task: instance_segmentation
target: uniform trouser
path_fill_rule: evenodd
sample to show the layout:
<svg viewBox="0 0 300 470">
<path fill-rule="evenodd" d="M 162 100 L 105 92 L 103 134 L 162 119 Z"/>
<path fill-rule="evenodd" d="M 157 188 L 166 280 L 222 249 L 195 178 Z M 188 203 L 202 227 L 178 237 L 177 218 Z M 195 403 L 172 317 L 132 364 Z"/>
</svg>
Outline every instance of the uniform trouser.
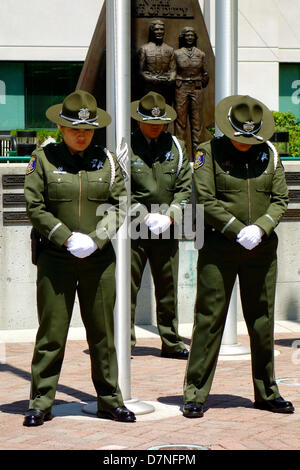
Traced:
<svg viewBox="0 0 300 470">
<path fill-rule="evenodd" d="M 186 137 L 187 119 L 189 115 L 192 140 L 193 155 L 195 155 L 197 146 L 203 141 L 202 137 L 203 127 L 203 89 L 196 89 L 196 82 L 189 83 L 187 82 L 182 82 L 181 86 L 175 88 L 175 106 L 177 113 L 177 118 L 175 124 L 175 135 L 179 138 L 185 141 Z"/>
<path fill-rule="evenodd" d="M 31 396 L 29 407 L 45 411 L 50 410 L 53 403 L 64 355 L 68 330 L 71 318 L 76 291 L 78 295 L 82 319 L 85 326 L 90 355 L 92 378 L 97 395 L 98 409 L 106 410 L 123 405 L 122 397 L 118 384 L 118 370 L 114 339 L 113 311 L 115 300 L 115 255 L 111 244 L 107 248 L 84 259 L 77 258 L 68 253 L 52 249 L 45 249 L 40 255 L 38 260 L 37 301 L 39 323 L 32 363 L 32 375 Z"/>
<path fill-rule="evenodd" d="M 274 232 L 268 239 L 264 239 L 257 247 L 250 251 L 245 249 L 237 243 L 228 240 L 222 235 L 215 232 L 206 239 L 203 249 L 199 251 L 198 267 L 197 293 L 195 307 L 195 316 L 191 349 L 186 372 L 184 388 L 184 401 L 196 401 L 204 403 L 209 393 L 214 375 L 231 295 L 237 274 L 239 278 L 242 308 L 250 339 L 252 363 L 252 374 L 254 389 L 254 396 L 256 401 L 271 400 L 280 396 L 274 376 L 274 304 L 276 280 L 277 260 L 276 252 L 277 246 L 277 237 Z"/>
<path fill-rule="evenodd" d="M 178 352 L 186 348 L 178 333 L 177 295 L 178 279 L 178 269 L 179 255 L 178 240 L 139 240 L 131 241 L 131 343 L 132 349 L 136 341 L 134 325 L 135 321 L 135 314 L 137 295 L 140 288 L 143 274 L 148 259 L 149 262 L 155 288 L 157 325 L 162 342 L 162 350 L 166 352 Z"/>
</svg>

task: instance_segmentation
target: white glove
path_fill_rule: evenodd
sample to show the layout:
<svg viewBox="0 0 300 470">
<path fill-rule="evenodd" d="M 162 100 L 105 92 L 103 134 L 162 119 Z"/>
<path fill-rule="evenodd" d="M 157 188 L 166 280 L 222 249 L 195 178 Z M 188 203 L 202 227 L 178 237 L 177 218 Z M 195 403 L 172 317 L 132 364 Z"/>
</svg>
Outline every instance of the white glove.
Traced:
<svg viewBox="0 0 300 470">
<path fill-rule="evenodd" d="M 261 241 L 262 235 L 263 237 L 264 232 L 261 228 L 256 225 L 250 225 L 245 227 L 238 233 L 237 238 L 237 242 L 241 244 L 245 249 L 251 250 L 257 246 Z"/>
<path fill-rule="evenodd" d="M 68 241 L 67 250 L 73 255 L 79 258 L 84 258 L 89 256 L 98 248 L 97 245 L 91 237 L 85 234 L 77 232 L 73 232 Z"/>
<path fill-rule="evenodd" d="M 147 217 L 145 222 L 148 227 L 154 234 L 158 235 L 168 229 L 172 223 L 170 217 L 167 216 L 162 214 L 156 213 L 152 214 L 151 212 Z"/>
</svg>

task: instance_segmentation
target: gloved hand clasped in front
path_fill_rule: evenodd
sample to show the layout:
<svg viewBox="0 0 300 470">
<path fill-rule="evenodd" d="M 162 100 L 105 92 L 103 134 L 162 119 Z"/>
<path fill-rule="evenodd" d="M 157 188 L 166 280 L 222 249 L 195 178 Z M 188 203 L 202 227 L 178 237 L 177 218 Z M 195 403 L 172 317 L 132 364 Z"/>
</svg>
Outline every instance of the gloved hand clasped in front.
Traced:
<svg viewBox="0 0 300 470">
<path fill-rule="evenodd" d="M 88 235 L 77 232 L 73 232 L 68 241 L 67 250 L 73 255 L 79 258 L 84 258 L 89 256 L 98 248 L 97 245 L 92 238 Z"/>
<path fill-rule="evenodd" d="M 172 222 L 170 217 L 162 214 L 156 213 L 149 213 L 146 218 L 145 222 L 148 227 L 154 234 L 158 235 L 162 233 L 167 230 L 170 226 Z"/>
<path fill-rule="evenodd" d="M 238 233 L 237 238 L 237 242 L 241 244 L 245 249 L 251 250 L 257 246 L 261 241 L 262 235 L 263 237 L 264 232 L 261 228 L 256 225 L 250 225 L 245 227 Z"/>
</svg>

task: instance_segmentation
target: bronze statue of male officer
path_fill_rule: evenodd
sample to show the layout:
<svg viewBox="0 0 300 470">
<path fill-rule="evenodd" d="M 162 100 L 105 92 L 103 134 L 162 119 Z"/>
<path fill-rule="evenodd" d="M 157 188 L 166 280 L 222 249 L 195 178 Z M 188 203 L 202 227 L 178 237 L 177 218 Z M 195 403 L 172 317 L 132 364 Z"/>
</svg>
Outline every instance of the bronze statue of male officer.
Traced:
<svg viewBox="0 0 300 470">
<path fill-rule="evenodd" d="M 176 66 L 174 56 L 174 49 L 164 42 L 165 30 L 165 25 L 163 21 L 156 19 L 150 23 L 149 32 L 149 40 L 147 44 L 142 45 L 138 52 L 140 70 L 144 83 L 144 92 L 154 91 L 163 95 L 168 103 L 171 104 L 172 100 L 172 90 L 175 82 L 176 70 Z"/>
<path fill-rule="evenodd" d="M 186 140 L 186 136 L 187 118 L 189 117 L 191 131 L 193 155 L 195 155 L 196 147 L 205 139 L 202 137 L 203 129 L 203 99 L 204 101 L 203 89 L 207 86 L 209 79 L 205 63 L 205 53 L 196 47 L 198 36 L 193 27 L 186 26 L 182 31 L 179 37 L 179 48 L 174 52 L 177 72 L 176 76 L 175 99 L 175 107 L 177 114 L 177 119 L 175 123 L 175 133 L 177 137 Z"/>
</svg>

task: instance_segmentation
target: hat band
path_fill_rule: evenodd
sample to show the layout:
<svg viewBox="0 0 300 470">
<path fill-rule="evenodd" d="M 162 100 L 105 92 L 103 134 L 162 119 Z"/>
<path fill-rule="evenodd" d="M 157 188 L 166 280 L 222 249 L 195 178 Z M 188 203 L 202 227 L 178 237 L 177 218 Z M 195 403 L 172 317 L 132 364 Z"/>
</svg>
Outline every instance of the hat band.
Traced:
<svg viewBox="0 0 300 470">
<path fill-rule="evenodd" d="M 76 119 L 70 118 L 62 114 L 62 112 L 58 114 L 60 117 L 67 120 L 68 121 L 72 122 L 73 127 L 74 126 L 80 124 L 87 124 L 95 126 L 99 126 L 99 124 L 98 122 L 94 122 L 98 119 L 98 115 L 97 114 L 95 118 L 87 119 Z"/>
<path fill-rule="evenodd" d="M 261 129 L 263 122 L 261 119 L 259 127 L 255 130 L 251 132 L 252 131 L 247 131 L 239 129 L 236 125 L 232 122 L 230 114 L 231 114 L 232 107 L 230 107 L 227 117 L 231 125 L 237 132 L 234 133 L 234 136 L 238 136 L 253 137 L 260 141 L 261 141 L 265 140 L 260 136 L 254 135 Z"/>
<path fill-rule="evenodd" d="M 137 109 L 137 113 L 143 117 L 143 121 L 152 120 L 161 120 L 170 121 L 173 119 L 165 117 L 164 116 L 166 115 L 166 111 L 163 116 L 149 116 L 144 114 L 140 112 L 138 108 Z"/>
</svg>

